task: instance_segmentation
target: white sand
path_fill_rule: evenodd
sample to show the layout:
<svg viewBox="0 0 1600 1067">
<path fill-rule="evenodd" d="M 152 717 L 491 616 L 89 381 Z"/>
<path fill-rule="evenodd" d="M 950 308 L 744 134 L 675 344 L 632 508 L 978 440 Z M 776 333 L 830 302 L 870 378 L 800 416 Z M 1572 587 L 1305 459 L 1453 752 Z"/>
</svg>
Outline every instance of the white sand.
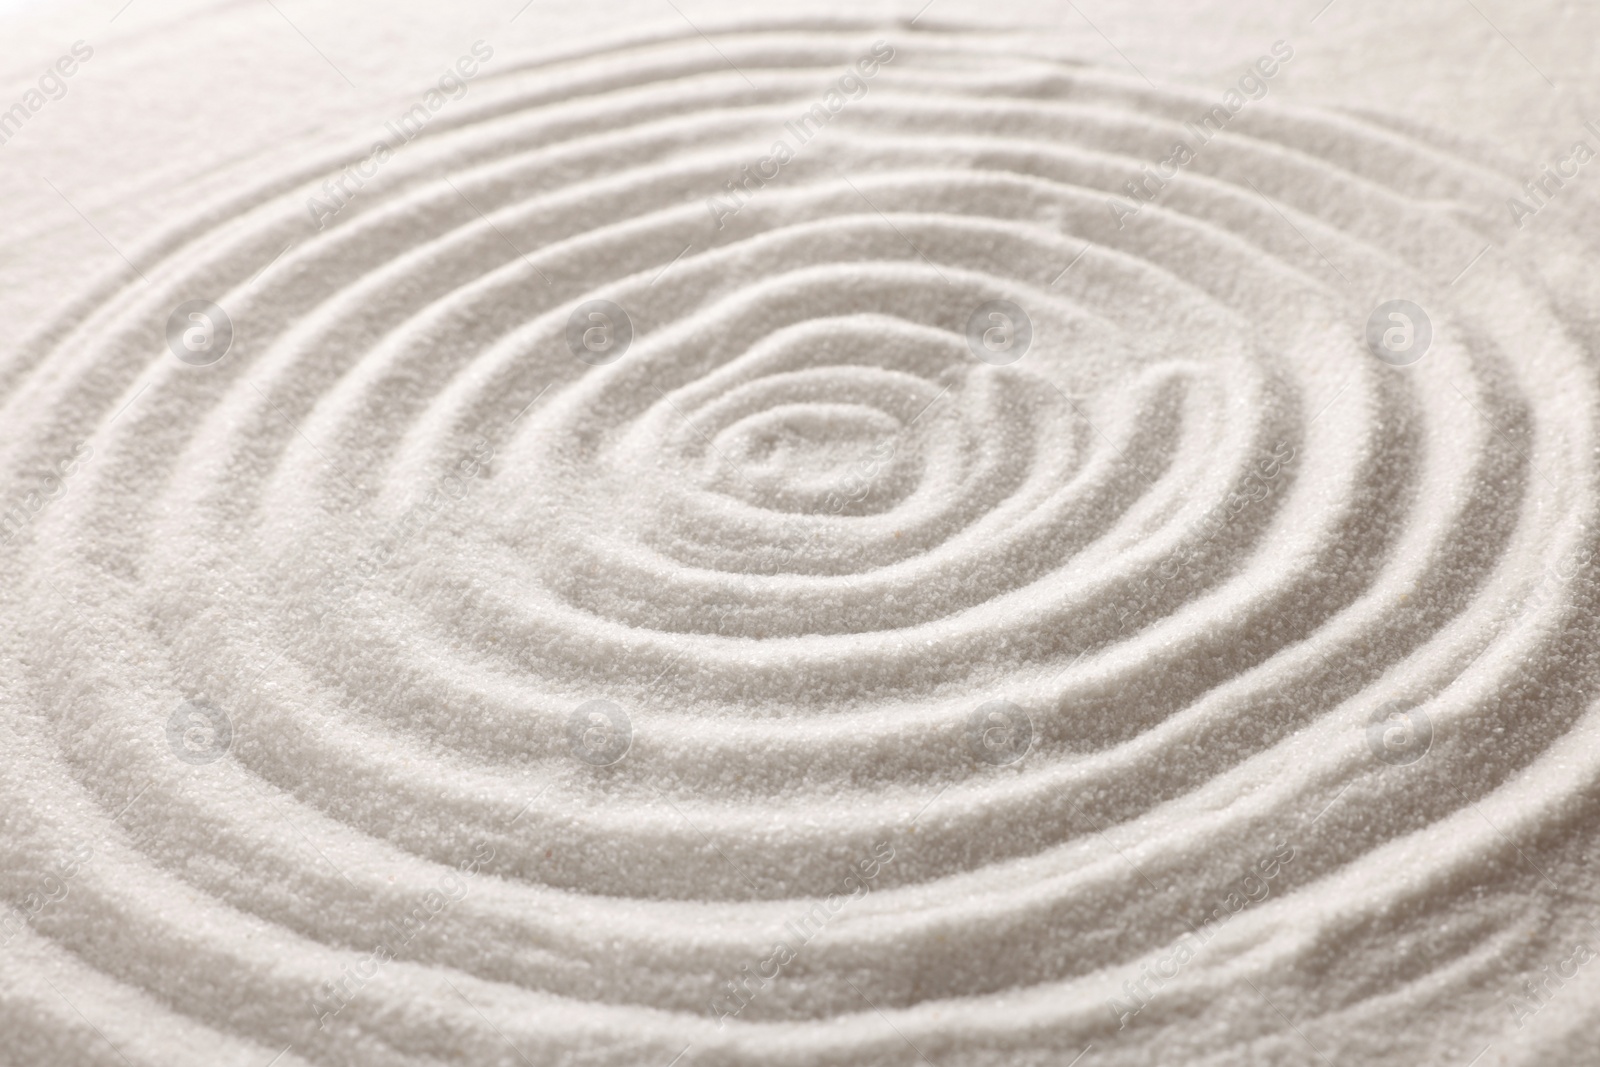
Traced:
<svg viewBox="0 0 1600 1067">
<path fill-rule="evenodd" d="M 1600 381 L 1600 160 L 1593 62 L 1596 17 L 1430 4 L 1405 14 L 1351 2 L 1321 14 L 1199 4 L 1157 14 L 968 4 L 840 15 L 821 4 L 749 14 L 633 4 L 592 11 L 287 6 L 13 7 L 2 108 L 25 108 L 0 156 L 9 203 L 0 273 L 0 590 L 0 1064 L 640 1064 L 645 1065 L 1600 1064 L 1600 614 Z M 1525 191 L 1546 162 L 1569 178 Z"/>
</svg>

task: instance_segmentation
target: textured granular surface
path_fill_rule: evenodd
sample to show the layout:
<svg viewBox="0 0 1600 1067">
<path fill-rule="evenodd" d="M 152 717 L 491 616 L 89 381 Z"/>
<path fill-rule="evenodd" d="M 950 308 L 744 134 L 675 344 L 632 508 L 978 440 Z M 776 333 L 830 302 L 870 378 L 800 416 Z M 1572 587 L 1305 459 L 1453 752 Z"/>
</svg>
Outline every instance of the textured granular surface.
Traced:
<svg viewBox="0 0 1600 1067">
<path fill-rule="evenodd" d="M 27 160 L 59 198 L 62 279 L 0 339 L 0 1063 L 38 1065 L 995 1065 L 1289 1064 L 1594 1065 L 1600 1019 L 1600 583 L 1600 410 L 1595 125 L 1550 123 L 1542 163 L 1408 114 L 1285 98 L 1314 37 L 1236 35 L 1240 61 L 1216 84 L 1147 79 L 1126 55 L 1077 55 L 1042 28 L 1003 30 L 965 8 L 823 19 L 811 8 L 591 35 L 541 49 L 472 28 L 434 44 L 435 74 L 350 120 L 254 116 L 251 90 L 189 101 L 253 144 L 65 184 L 48 180 L 90 111 L 105 121 L 102 169 L 143 135 L 107 89 L 158 54 L 180 62 L 162 28 L 66 49 L 30 83 L 0 165 Z M 353 46 L 318 40 L 311 7 L 192 9 L 185 33 L 248 40 L 255 23 L 337 98 Z M 1466 4 L 1477 48 L 1451 45 L 1487 79 L 1548 91 Z M 54 231 L 19 211 L 4 273 L 43 272 Z M 1041 3 L 1030 22 L 1080 20 Z"/>
</svg>

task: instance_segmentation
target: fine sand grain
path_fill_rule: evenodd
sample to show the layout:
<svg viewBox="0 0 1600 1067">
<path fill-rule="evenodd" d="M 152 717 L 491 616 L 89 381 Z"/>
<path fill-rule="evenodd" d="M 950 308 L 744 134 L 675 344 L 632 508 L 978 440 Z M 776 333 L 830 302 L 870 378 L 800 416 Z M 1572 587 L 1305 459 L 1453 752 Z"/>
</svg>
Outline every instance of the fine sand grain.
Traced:
<svg viewBox="0 0 1600 1067">
<path fill-rule="evenodd" d="M 0 1063 L 22 1065 L 998 1065 L 1600 1064 L 1600 583 L 1597 182 L 1600 127 L 1550 128 L 1552 185 L 1520 155 L 1410 115 L 1285 98 L 1306 45 L 1265 37 L 1223 78 L 1184 88 L 1116 61 L 1076 60 L 1046 32 L 908 15 L 893 20 L 750 17 L 519 50 L 470 31 L 437 45 L 439 76 L 375 109 L 379 121 L 311 128 L 173 179 L 130 172 L 120 203 L 192 182 L 182 208 L 104 236 L 119 254 L 58 283 L 0 348 L 0 898 Z M 103 44 L 16 138 L 45 138 L 111 51 Z M 35 222 L 11 218 L 26 257 Z"/>
</svg>

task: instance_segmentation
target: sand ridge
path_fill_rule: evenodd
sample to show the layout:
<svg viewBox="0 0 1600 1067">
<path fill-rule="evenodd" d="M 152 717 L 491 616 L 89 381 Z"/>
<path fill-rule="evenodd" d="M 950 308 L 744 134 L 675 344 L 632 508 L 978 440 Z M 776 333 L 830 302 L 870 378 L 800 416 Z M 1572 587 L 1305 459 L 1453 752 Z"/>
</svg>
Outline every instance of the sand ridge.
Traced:
<svg viewBox="0 0 1600 1067">
<path fill-rule="evenodd" d="M 684 32 L 529 65 L 498 53 L 379 167 L 370 137 L 331 152 L 288 145 L 254 183 L 177 221 L 136 252 L 137 277 L 86 282 L 72 311 L 17 345 L 22 373 L 0 400 L 8 528 L 0 886 L 22 919 L 4 924 L 0 1019 L 18 1062 L 904 1064 L 1385 1063 L 1572 1062 L 1563 1035 L 1591 1028 L 1597 790 L 1593 248 L 1580 232 L 1545 234 L 1550 260 L 1521 257 L 1503 200 L 1526 174 L 1374 118 L 1242 96 L 1225 127 L 1130 210 L 1128 195 L 1219 97 L 1059 58 L 1022 33 L 838 22 Z M 765 171 L 793 119 L 820 108 L 829 121 Z"/>
</svg>

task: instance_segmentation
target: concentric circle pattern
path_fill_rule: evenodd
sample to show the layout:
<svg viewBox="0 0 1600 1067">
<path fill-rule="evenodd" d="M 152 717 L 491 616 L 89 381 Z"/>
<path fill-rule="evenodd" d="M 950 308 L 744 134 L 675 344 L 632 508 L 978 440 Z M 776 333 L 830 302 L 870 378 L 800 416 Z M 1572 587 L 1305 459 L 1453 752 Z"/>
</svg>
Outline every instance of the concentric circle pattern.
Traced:
<svg viewBox="0 0 1600 1067">
<path fill-rule="evenodd" d="M 148 284 L 124 272 L 100 283 L 8 365 L 0 427 L 8 500 L 52 473 L 48 491 L 7 527 L 4 613 L 23 650 L 6 665 L 0 878 L 10 901 L 0 1027 L 33 1062 L 155 1064 L 158 1039 L 199 1063 L 836 1065 L 1361 1063 L 1376 1048 L 1455 1063 L 1516 1031 L 1519 979 L 1596 944 L 1596 679 L 1596 255 L 1575 235 L 1545 234 L 1545 256 L 1522 258 L 1499 218 L 1509 172 L 1417 130 L 1255 101 L 1204 144 L 1186 127 L 1216 101 L 1053 59 L 1025 38 L 928 27 L 771 27 L 643 42 L 551 63 L 493 68 L 316 228 L 306 201 L 371 148 L 277 153 L 247 192 L 196 211 L 132 256 Z M 1132 214 L 1129 186 L 1186 138 L 1195 158 Z M 1579 991 L 1545 1009 L 1547 1034 L 1593 1032 L 1598 1000 Z M 1367 343 L 1414 343 L 1416 322 L 1367 319 L 1393 300 L 1427 317 L 1423 355 L 1383 358 Z M 226 313 L 226 354 L 184 360 L 222 324 L 168 321 L 188 301 Z"/>
</svg>

